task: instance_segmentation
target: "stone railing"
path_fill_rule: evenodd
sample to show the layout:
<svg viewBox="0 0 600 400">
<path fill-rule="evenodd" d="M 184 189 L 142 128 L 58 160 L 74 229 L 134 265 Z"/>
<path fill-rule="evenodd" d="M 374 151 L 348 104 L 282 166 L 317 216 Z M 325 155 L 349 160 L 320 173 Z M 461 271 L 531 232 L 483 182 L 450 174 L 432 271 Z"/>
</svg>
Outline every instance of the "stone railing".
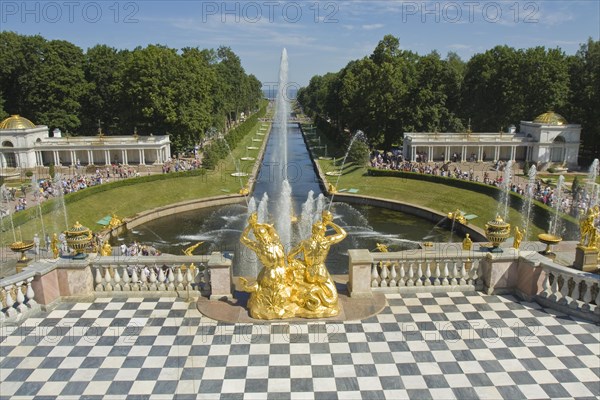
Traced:
<svg viewBox="0 0 600 400">
<path fill-rule="evenodd" d="M 210 275 L 207 266 L 210 256 L 194 256 L 193 262 L 186 256 L 166 256 L 154 257 L 140 256 L 138 257 L 128 257 L 116 260 L 111 257 L 99 257 L 90 262 L 94 281 L 94 290 L 97 294 L 101 292 L 112 294 L 119 292 L 156 292 L 191 293 L 195 291 L 210 292 Z"/>
<path fill-rule="evenodd" d="M 18 320 L 26 316 L 32 311 L 36 311 L 40 309 L 39 305 L 35 300 L 35 293 L 32 284 L 34 277 L 34 273 L 22 272 L 0 281 L 0 323 L 9 320 Z"/>
<path fill-rule="evenodd" d="M 133 257 L 102 256 L 91 255 L 84 260 L 62 259 L 48 259 L 32 262 L 19 273 L 0 280 L 0 323 L 18 321 L 43 307 L 53 307 L 56 303 L 66 299 L 77 300 L 85 299 L 89 301 L 98 296 L 122 296 L 161 295 L 187 297 L 209 296 L 211 299 L 232 298 L 233 282 L 231 272 L 231 260 L 216 252 L 209 255 L 191 256 L 178 256 L 164 255 L 156 257 L 147 256 Z"/>
<path fill-rule="evenodd" d="M 549 262 L 541 262 L 540 266 L 545 274 L 540 292 L 536 295 L 536 301 L 545 306 L 550 307 L 569 314 L 574 314 L 582 318 L 593 320 L 600 323 L 600 276 L 596 274 L 584 272 L 570 268 L 565 267 Z"/>
<path fill-rule="evenodd" d="M 481 289 L 480 268 L 480 261 L 485 257 L 485 253 L 461 252 L 452 255 L 426 251 L 383 253 L 372 253 L 367 250 L 350 250 L 349 281 L 351 297 L 370 296 L 372 291 L 377 291 L 407 293 L 422 291 L 465 291 Z"/>
</svg>

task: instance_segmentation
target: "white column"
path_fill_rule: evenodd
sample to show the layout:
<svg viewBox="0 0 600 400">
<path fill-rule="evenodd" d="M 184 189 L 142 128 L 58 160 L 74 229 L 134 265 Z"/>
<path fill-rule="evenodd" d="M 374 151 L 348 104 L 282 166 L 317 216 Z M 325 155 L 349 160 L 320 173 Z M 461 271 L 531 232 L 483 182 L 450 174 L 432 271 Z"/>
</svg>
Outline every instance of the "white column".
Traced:
<svg viewBox="0 0 600 400">
<path fill-rule="evenodd" d="M 5 168 L 7 167 L 6 158 L 5 160 L 5 155 L 2 153 L 0 153 L 0 168 Z"/>
<path fill-rule="evenodd" d="M 142 152 L 144 151 L 142 149 L 138 149 L 138 154 L 139 164 L 141 165 L 145 164 L 143 162 Z"/>
<path fill-rule="evenodd" d="M 127 152 L 127 150 L 122 150 L 122 162 L 124 165 L 128 165 Z"/>
<path fill-rule="evenodd" d="M 467 148 L 466 146 L 462 146 L 461 153 L 461 162 L 465 162 L 466 160 L 466 154 Z"/>
<path fill-rule="evenodd" d="M 511 146 L 511 154 L 510 159 L 513 161 L 515 161 L 516 155 L 516 146 Z"/>
<path fill-rule="evenodd" d="M 158 164 L 162 163 L 161 158 L 160 149 L 157 149 L 156 152 L 156 162 L 154 162 Z"/>
<path fill-rule="evenodd" d="M 446 146 L 444 156 L 444 162 L 448 162 L 450 158 L 450 146 Z"/>
<path fill-rule="evenodd" d="M 58 166 L 59 164 L 59 156 L 58 151 L 53 151 L 54 165 Z"/>
<path fill-rule="evenodd" d="M 478 148 L 478 155 L 477 162 L 482 162 L 482 152 L 483 148 L 484 147 L 480 146 Z"/>
<path fill-rule="evenodd" d="M 416 148 L 417 147 L 413 146 L 411 148 L 411 160 L 409 161 L 415 161 L 416 159 Z"/>
<path fill-rule="evenodd" d="M 499 160 L 500 150 L 499 146 L 496 145 L 495 148 L 495 155 L 494 157 L 495 161 Z"/>
<path fill-rule="evenodd" d="M 104 150 L 105 165 L 110 165 L 110 152 L 108 150 Z"/>
<path fill-rule="evenodd" d="M 428 151 L 428 162 L 431 162 L 433 159 L 433 146 L 429 146 Z"/>
</svg>

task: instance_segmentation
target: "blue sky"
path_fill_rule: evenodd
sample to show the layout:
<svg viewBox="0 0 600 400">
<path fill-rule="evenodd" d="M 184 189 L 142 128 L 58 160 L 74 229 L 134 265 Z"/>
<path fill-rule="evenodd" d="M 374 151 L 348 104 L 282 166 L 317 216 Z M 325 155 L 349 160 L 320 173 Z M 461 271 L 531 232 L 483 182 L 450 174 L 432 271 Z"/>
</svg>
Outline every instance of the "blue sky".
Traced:
<svg viewBox="0 0 600 400">
<path fill-rule="evenodd" d="M 486 1 L 482 0 L 448 1 L 277 1 L 163 1 L 14 1 L 0 0 L 0 29 L 26 34 L 40 34 L 49 39 L 65 39 L 85 49 L 98 43 L 129 49 L 150 44 L 162 44 L 176 48 L 191 46 L 215 48 L 221 45 L 229 46 L 241 57 L 244 68 L 267 84 L 276 81 L 281 49 L 286 47 L 289 55 L 290 80 L 305 86 L 313 75 L 339 70 L 351 60 L 367 56 L 386 33 L 400 38 L 401 47 L 424 55 L 435 49 L 443 55 L 454 50 L 464 59 L 498 45 L 505 44 L 518 48 L 538 46 L 559 47 L 571 55 L 590 37 L 598 41 L 600 33 L 600 1 Z"/>
</svg>

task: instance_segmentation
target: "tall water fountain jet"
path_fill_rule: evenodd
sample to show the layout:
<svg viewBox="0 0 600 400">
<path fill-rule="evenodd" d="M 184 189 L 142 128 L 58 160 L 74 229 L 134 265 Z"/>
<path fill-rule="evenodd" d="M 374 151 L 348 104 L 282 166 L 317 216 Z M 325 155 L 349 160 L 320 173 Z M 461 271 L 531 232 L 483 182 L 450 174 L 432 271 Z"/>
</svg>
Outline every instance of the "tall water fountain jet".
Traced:
<svg viewBox="0 0 600 400">
<path fill-rule="evenodd" d="M 501 189 L 501 193 L 500 200 L 498 206 L 497 215 L 501 215 L 504 221 L 508 221 L 508 217 L 510 198 L 510 193 L 512 181 L 512 173 L 513 161 L 509 160 L 506 164 L 504 168 L 503 175 L 503 179 Z"/>
<path fill-rule="evenodd" d="M 340 172 L 336 180 L 335 188 L 337 189 L 345 164 L 350 151 L 354 143 L 358 138 L 362 139 L 364 138 L 364 134 L 362 131 L 358 130 L 351 139 L 346 152 L 342 161 L 342 166 L 341 164 Z M 333 204 L 333 198 L 335 194 L 333 193 L 332 192 L 332 197 L 329 206 L 328 210 L 331 209 L 331 205 Z"/>
<path fill-rule="evenodd" d="M 287 170 L 288 156 L 287 139 L 288 131 L 287 127 L 290 108 L 286 92 L 288 84 L 288 61 L 286 49 L 284 47 L 281 57 L 279 75 L 278 89 L 276 101 L 275 122 L 280 136 L 279 145 L 279 153 L 282 157 L 281 174 L 281 185 L 278 191 L 279 195 L 274 215 L 275 219 L 275 226 L 280 238 L 286 252 L 290 250 L 291 246 L 292 216 L 293 211 L 292 206 L 292 190 L 287 178 Z"/>
<path fill-rule="evenodd" d="M 533 218 L 532 213 L 532 207 L 535 191 L 537 173 L 537 169 L 535 165 L 532 165 L 528 172 L 528 181 L 525 192 L 525 199 L 522 207 L 521 214 L 523 219 L 524 227 L 524 239 L 528 241 L 529 235 L 529 226 Z"/>
<path fill-rule="evenodd" d="M 589 169 L 587 177 L 586 189 L 586 193 L 589 197 L 589 201 L 588 208 L 592 208 L 600 203 L 600 198 L 599 200 L 600 192 L 599 194 L 600 186 L 595 182 L 598 176 L 599 164 L 599 160 L 595 158 Z"/>
<path fill-rule="evenodd" d="M 559 215 L 561 206 L 563 199 L 563 194 L 565 177 L 561 174 L 558 179 L 555 194 L 554 214 L 549 231 L 550 234 L 557 236 L 561 236 L 561 230 L 562 226 L 561 221 L 562 220 Z"/>
</svg>

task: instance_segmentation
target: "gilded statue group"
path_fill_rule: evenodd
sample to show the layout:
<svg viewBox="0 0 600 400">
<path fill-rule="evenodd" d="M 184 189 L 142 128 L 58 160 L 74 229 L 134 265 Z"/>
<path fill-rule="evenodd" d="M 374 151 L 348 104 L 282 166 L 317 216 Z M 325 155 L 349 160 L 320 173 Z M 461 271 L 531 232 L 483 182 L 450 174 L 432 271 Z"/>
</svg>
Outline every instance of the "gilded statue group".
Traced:
<svg viewBox="0 0 600 400">
<path fill-rule="evenodd" d="M 580 223 L 580 241 L 579 245 L 584 247 L 597 249 L 600 248 L 600 235 L 595 225 L 595 221 L 600 217 L 600 208 L 597 204 L 596 206 L 589 208 L 586 214 L 582 219 Z"/>
<path fill-rule="evenodd" d="M 324 211 L 320 220 L 313 224 L 311 236 L 304 240 L 287 254 L 273 225 L 259 222 L 256 212 L 250 216 L 248 225 L 242 233 L 241 242 L 255 252 L 263 266 L 255 282 L 249 285 L 246 279 L 241 279 L 245 291 L 251 292 L 247 306 L 252 318 L 260 319 L 309 318 L 319 318 L 335 316 L 339 314 L 338 294 L 334 283 L 325 265 L 325 260 L 332 245 L 343 240 L 347 234 L 342 228 L 332 222 L 334 216 L 328 211 Z M 335 233 L 326 235 L 329 226 Z M 252 232 L 254 239 L 249 236 Z"/>
</svg>

